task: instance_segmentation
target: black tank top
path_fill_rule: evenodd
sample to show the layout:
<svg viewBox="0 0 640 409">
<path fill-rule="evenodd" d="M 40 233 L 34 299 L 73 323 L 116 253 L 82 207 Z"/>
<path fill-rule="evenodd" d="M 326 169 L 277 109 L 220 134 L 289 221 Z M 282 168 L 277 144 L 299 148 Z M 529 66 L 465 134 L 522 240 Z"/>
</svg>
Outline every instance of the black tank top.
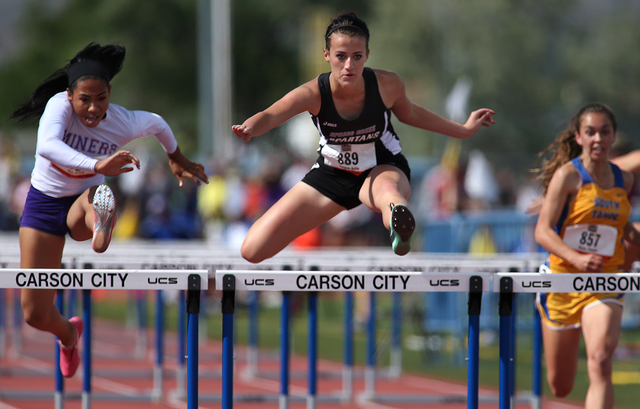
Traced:
<svg viewBox="0 0 640 409">
<path fill-rule="evenodd" d="M 379 91 L 376 75 L 371 68 L 365 67 L 363 71 L 363 76 L 365 83 L 365 102 L 363 110 L 358 117 L 352 120 L 345 120 L 338 113 L 335 107 L 330 88 L 330 73 L 323 73 L 317 78 L 321 96 L 321 107 L 318 115 L 311 115 L 313 121 L 320 134 L 319 152 L 320 156 L 318 163 L 348 171 L 361 172 L 388 161 L 395 155 L 399 154 L 401 150 L 401 145 L 391 123 L 391 111 L 385 107 Z"/>
</svg>

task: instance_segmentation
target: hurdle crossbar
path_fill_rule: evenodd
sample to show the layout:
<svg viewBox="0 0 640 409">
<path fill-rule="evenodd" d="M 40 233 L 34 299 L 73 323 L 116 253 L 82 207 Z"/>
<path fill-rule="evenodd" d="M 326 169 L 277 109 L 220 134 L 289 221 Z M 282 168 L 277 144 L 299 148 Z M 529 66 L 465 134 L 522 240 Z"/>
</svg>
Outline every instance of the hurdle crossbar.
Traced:
<svg viewBox="0 0 640 409">
<path fill-rule="evenodd" d="M 504 276 L 512 279 L 512 293 L 525 293 L 552 292 L 559 293 L 578 292 L 601 293 L 640 293 L 640 274 L 636 273 L 555 273 L 551 274 L 533 273 L 497 273 L 493 281 L 493 292 L 504 292 L 500 285 Z"/>
<path fill-rule="evenodd" d="M 151 290 L 189 290 L 189 275 L 199 275 L 201 289 L 208 289 L 208 271 L 200 270 L 112 270 L 104 269 L 100 270 L 94 269 L 2 269 L 0 276 L 0 288 L 20 289 L 24 288 L 37 289 L 64 289 Z"/>
<path fill-rule="evenodd" d="M 295 291 L 302 292 L 309 292 L 310 336 L 315 334 L 315 293 L 321 291 L 339 291 L 343 292 L 368 291 L 373 298 L 374 292 L 468 292 L 473 295 L 474 308 L 470 308 L 470 336 L 478 337 L 480 299 L 476 296 L 491 290 L 490 281 L 491 273 L 426 273 L 421 271 L 397 272 L 363 271 L 294 271 L 290 270 L 270 271 L 238 270 L 218 270 L 215 274 L 216 289 L 223 291 L 223 354 L 227 359 L 223 358 L 223 390 L 222 405 L 224 409 L 231 408 L 234 400 L 232 384 L 233 374 L 232 359 L 233 353 L 232 344 L 226 340 L 233 339 L 233 304 L 236 290 L 282 291 L 283 295 L 283 303 L 281 312 L 281 389 L 279 398 L 280 408 L 287 408 L 290 399 L 288 387 L 289 378 L 288 367 L 288 305 L 290 294 Z M 366 390 L 362 397 L 370 401 L 385 399 L 374 392 L 373 359 L 369 359 L 365 376 Z M 315 384 L 316 380 L 316 362 L 309 361 L 309 371 L 307 409 L 314 409 L 317 401 Z M 478 391 L 471 388 L 466 399 L 471 407 L 478 407 Z M 310 344 L 310 359 L 315 360 L 315 344 Z M 477 351 L 470 351 L 470 361 L 478 359 Z M 470 372 L 478 370 L 477 361 L 469 365 Z M 470 348 L 477 348 L 478 340 L 469 341 Z M 473 384 L 477 385 L 477 374 L 469 375 L 474 378 Z"/>
<path fill-rule="evenodd" d="M 223 279 L 225 275 L 231 275 L 235 277 L 235 290 L 260 291 L 328 291 L 407 292 L 466 292 L 470 290 L 469 280 L 474 276 L 483 276 L 482 292 L 491 292 L 490 279 L 492 274 L 486 273 L 428 273 L 420 271 L 394 272 L 372 271 L 308 271 L 274 270 L 266 271 L 244 270 L 218 270 L 215 274 L 215 286 L 217 290 L 226 290 Z"/>
</svg>

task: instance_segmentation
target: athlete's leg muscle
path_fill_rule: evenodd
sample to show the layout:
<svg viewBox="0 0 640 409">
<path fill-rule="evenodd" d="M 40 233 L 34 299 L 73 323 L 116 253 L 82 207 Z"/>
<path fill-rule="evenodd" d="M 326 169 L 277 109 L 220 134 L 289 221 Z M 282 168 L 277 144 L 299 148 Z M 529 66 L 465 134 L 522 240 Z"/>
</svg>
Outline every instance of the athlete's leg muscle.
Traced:
<svg viewBox="0 0 640 409">
<path fill-rule="evenodd" d="M 74 330 L 70 322 L 60 315 L 59 311 L 54 304 L 55 290 L 51 289 L 21 289 L 21 303 L 25 320 L 30 325 L 37 329 L 49 332 L 55 335 L 66 345 L 71 344 L 75 338 Z M 60 268 L 65 239 L 64 236 L 57 236 L 26 227 L 22 227 L 19 232 L 20 252 L 20 262 L 21 268 Z"/>
<path fill-rule="evenodd" d="M 407 200 L 410 194 L 410 184 L 405 174 L 393 165 L 381 165 L 374 168 L 368 176 L 360 191 L 359 198 L 370 210 L 382 213 L 382 219 L 385 227 L 389 230 L 389 224 L 391 213 L 390 203 L 408 205 Z"/>
<path fill-rule="evenodd" d="M 345 209 L 310 186 L 303 182 L 299 182 L 259 218 L 251 227 L 241 247 L 241 254 L 247 260 L 253 263 L 257 263 L 274 256 L 288 245 L 292 241 L 299 236 L 321 225 Z"/>
</svg>

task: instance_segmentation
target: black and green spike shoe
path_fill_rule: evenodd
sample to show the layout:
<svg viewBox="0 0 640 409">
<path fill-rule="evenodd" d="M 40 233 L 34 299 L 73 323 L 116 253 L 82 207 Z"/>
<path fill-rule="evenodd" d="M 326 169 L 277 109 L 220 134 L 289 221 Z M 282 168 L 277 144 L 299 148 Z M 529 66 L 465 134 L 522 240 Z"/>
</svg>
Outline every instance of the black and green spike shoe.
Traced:
<svg viewBox="0 0 640 409">
<path fill-rule="evenodd" d="M 392 211 L 389 226 L 391 243 L 394 253 L 398 255 L 405 255 L 411 250 L 411 240 L 415 227 L 415 220 L 411 212 L 408 207 L 402 204 L 394 205 L 391 202 L 390 207 Z"/>
</svg>

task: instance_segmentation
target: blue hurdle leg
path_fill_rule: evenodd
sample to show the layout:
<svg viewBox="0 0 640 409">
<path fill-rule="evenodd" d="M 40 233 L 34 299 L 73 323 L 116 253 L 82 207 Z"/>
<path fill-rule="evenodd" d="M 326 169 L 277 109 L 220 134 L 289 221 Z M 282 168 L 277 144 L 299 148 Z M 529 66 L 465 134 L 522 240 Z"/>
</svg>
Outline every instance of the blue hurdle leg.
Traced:
<svg viewBox="0 0 640 409">
<path fill-rule="evenodd" d="M 510 391 L 511 406 L 514 407 L 515 405 L 516 383 L 516 357 L 517 333 L 516 329 L 517 321 L 517 304 L 516 302 L 517 296 L 514 292 L 512 300 L 511 328 L 510 345 L 510 377 L 509 381 L 510 385 L 509 389 Z"/>
<path fill-rule="evenodd" d="M 280 350 L 281 361 L 280 374 L 280 380 L 281 388 L 279 400 L 279 405 L 280 409 L 287 409 L 289 401 L 289 321 L 289 314 L 291 293 L 285 290 L 282 295 L 281 317 Z"/>
<path fill-rule="evenodd" d="M 82 409 L 89 409 L 91 402 L 91 389 L 92 367 L 92 336 L 91 313 L 91 290 L 83 290 L 82 293 L 83 301 L 82 299 L 84 328 L 83 333 L 83 378 L 82 401 Z"/>
<path fill-rule="evenodd" d="M 467 409 L 477 409 L 479 402 L 479 324 L 481 310 L 482 288 L 482 278 L 478 276 L 473 276 L 470 280 L 470 287 L 468 307 L 469 322 L 468 339 L 468 382 Z"/>
<path fill-rule="evenodd" d="M 233 337 L 233 316 L 235 305 L 235 277 L 231 275 L 225 275 L 223 278 L 223 294 L 222 303 L 223 325 L 223 359 L 222 398 L 222 409 L 232 409 L 233 405 Z"/>
<path fill-rule="evenodd" d="M 478 376 L 479 368 L 479 316 L 469 315 L 468 348 L 468 383 L 467 388 L 468 392 L 467 399 L 467 409 L 477 409 L 479 402 L 479 374 Z"/>
<path fill-rule="evenodd" d="M 64 380 L 60 368 L 60 353 L 61 353 L 59 344 L 56 340 L 55 347 L 55 358 L 54 363 L 55 381 L 54 404 L 56 409 L 63 409 Z M 56 301 L 56 305 L 59 310 L 60 314 L 64 316 L 64 290 L 57 290 Z"/>
<path fill-rule="evenodd" d="M 187 353 L 188 357 L 187 366 L 187 409 L 198 409 L 198 387 L 199 329 L 200 296 L 201 286 L 200 277 L 196 275 L 189 275 L 189 287 L 187 291 L 186 310 L 188 315 L 187 332 Z"/>
<path fill-rule="evenodd" d="M 499 310 L 500 318 L 500 364 L 499 395 L 499 409 L 510 409 L 511 405 L 511 394 L 510 392 L 511 386 L 510 382 L 511 378 L 511 341 L 512 331 L 511 327 L 512 323 L 512 301 L 513 289 L 511 277 L 502 277 L 500 280 L 500 293 Z"/>
<path fill-rule="evenodd" d="M 315 409 L 316 405 L 317 381 L 317 300 L 318 296 L 317 292 L 310 292 L 308 295 L 308 352 L 308 388 L 307 409 Z"/>
</svg>

